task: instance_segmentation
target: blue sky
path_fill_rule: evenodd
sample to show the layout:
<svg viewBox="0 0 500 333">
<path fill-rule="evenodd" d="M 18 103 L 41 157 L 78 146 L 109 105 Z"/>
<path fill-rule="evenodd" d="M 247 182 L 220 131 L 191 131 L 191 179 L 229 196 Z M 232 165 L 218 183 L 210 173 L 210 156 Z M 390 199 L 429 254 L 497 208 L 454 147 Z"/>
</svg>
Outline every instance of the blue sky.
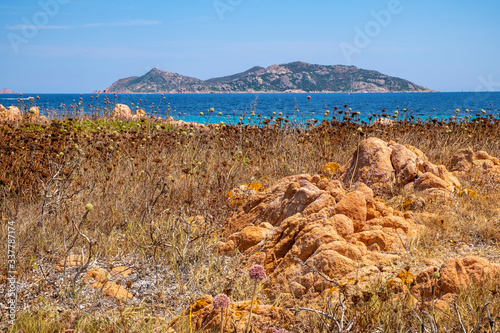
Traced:
<svg viewBox="0 0 500 333">
<path fill-rule="evenodd" d="M 23 92 L 40 93 L 61 92 L 84 93 L 106 88 L 119 78 L 142 75 L 153 67 L 203 79 L 237 73 L 258 65 L 263 66 L 298 61 L 328 65 L 342 64 L 380 71 L 385 74 L 401 77 L 435 90 L 452 91 L 500 90 L 500 19 L 500 2 L 496 0 L 471 1 L 465 0 L 362 0 L 348 1 L 326 0 L 184 0 L 180 1 L 82 0 L 19 0 L 0 3 L 0 87 Z"/>
</svg>

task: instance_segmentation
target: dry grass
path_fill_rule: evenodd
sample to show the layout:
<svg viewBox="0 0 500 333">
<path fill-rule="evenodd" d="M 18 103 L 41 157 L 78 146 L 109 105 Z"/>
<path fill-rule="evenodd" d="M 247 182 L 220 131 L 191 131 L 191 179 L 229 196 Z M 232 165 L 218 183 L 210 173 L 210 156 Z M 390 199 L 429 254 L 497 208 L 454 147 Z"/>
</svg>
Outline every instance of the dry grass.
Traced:
<svg viewBox="0 0 500 333">
<path fill-rule="evenodd" d="M 226 292 L 234 300 L 248 299 L 252 286 L 238 264 L 238 257 L 229 258 L 215 254 L 214 248 L 224 232 L 224 224 L 235 208 L 228 203 L 227 192 L 242 184 L 258 183 L 270 185 L 286 176 L 299 173 L 317 174 L 327 162 L 345 163 L 355 149 L 359 138 L 357 123 L 327 123 L 308 130 L 283 127 L 213 126 L 209 129 L 181 128 L 150 121 L 136 122 L 115 122 L 96 120 L 54 121 L 48 128 L 31 125 L 3 126 L 0 130 L 0 165 L 1 245 L 7 242 L 7 221 L 16 221 L 17 269 L 20 281 L 17 328 L 27 332 L 62 332 L 66 329 L 89 332 L 142 332 L 165 331 L 169 320 L 177 316 L 201 295 Z M 425 208 L 444 217 L 441 225 L 430 225 L 427 233 L 415 240 L 404 264 L 416 265 L 415 257 L 434 257 L 440 260 L 474 253 L 499 263 L 500 220 L 498 208 L 500 193 L 498 186 L 472 183 L 466 185 L 481 195 L 477 198 L 459 197 L 453 207 L 436 203 Z M 363 127 L 364 135 L 417 146 L 434 162 L 449 166 L 452 154 L 463 147 L 486 151 L 498 157 L 500 130 L 499 120 L 484 118 L 482 122 L 447 123 L 441 122 L 412 123 L 401 122 L 392 127 Z M 80 254 L 92 264 L 108 269 L 121 265 L 132 266 L 138 274 L 131 290 L 138 298 L 124 309 L 117 303 L 95 293 L 82 284 L 83 273 L 68 268 L 63 275 L 51 271 L 58 259 L 70 254 Z M 418 331 L 419 321 L 402 298 L 399 303 L 386 302 L 384 294 L 377 291 L 380 286 L 374 286 L 373 294 L 365 300 L 346 303 L 348 317 L 356 319 L 356 331 L 380 331 L 389 332 Z M 458 305 L 469 328 L 477 322 L 481 306 L 485 306 L 488 295 L 485 289 L 470 291 L 459 298 Z M 298 330 L 306 332 L 326 332 L 328 327 L 321 316 L 303 315 L 304 321 Z M 455 330 L 458 322 L 453 316 L 430 311 L 440 326 Z M 500 306 L 497 296 L 490 307 L 491 313 L 498 313 Z M 407 195 L 397 188 L 385 196 Z M 0 251 L 1 259 L 8 256 L 4 245 Z M 94 209 L 87 213 L 83 206 L 92 203 Z"/>
</svg>

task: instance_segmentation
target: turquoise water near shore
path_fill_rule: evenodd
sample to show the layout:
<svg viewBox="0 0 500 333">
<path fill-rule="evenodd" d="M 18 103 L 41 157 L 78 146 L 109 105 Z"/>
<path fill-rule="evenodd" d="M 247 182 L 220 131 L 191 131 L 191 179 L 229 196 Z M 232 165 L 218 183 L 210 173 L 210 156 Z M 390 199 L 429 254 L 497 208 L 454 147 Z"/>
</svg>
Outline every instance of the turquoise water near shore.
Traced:
<svg viewBox="0 0 500 333">
<path fill-rule="evenodd" d="M 436 117 L 447 118 L 455 115 L 456 108 L 462 111 L 457 116 L 465 116 L 465 109 L 472 110 L 469 114 L 473 117 L 484 109 L 487 114 L 499 118 L 500 92 L 456 92 L 452 93 L 363 93 L 347 94 L 343 93 L 279 94 L 272 93 L 256 94 L 102 94 L 46 94 L 26 93 L 21 96 L 17 94 L 0 94 L 0 104 L 7 106 L 12 105 L 26 107 L 31 96 L 43 115 L 55 116 L 73 116 L 78 113 L 105 113 L 105 107 L 112 109 L 115 102 L 129 105 L 132 110 L 138 107 L 144 109 L 148 114 L 162 117 L 169 116 L 179 119 L 204 123 L 214 123 L 218 122 L 235 123 L 243 116 L 246 120 L 252 112 L 263 117 L 279 116 L 280 111 L 284 117 L 313 118 L 320 120 L 325 119 L 325 111 L 329 109 L 328 120 L 334 115 L 339 116 L 334 109 L 343 110 L 350 109 L 354 112 L 360 112 L 358 119 L 365 120 L 372 114 L 385 114 L 394 115 L 395 110 L 399 112 L 399 118 L 410 117 L 425 119 Z M 213 107 L 215 112 L 208 112 Z"/>
</svg>

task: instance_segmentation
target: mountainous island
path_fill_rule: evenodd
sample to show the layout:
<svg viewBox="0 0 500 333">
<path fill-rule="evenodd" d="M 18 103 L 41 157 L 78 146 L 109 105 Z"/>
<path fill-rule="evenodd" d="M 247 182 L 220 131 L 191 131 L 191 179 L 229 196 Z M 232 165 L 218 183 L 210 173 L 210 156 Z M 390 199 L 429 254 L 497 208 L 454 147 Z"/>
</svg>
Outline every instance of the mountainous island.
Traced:
<svg viewBox="0 0 500 333">
<path fill-rule="evenodd" d="M 303 62 L 293 62 L 288 64 L 272 65 L 266 68 L 258 66 L 252 68 L 244 72 L 228 76 L 204 80 L 164 71 L 155 68 L 142 76 L 136 76 L 120 79 L 104 90 L 96 90 L 95 93 L 103 92 L 114 93 L 225 93 L 288 92 L 292 93 L 311 92 L 430 92 L 431 90 L 413 83 L 407 80 L 386 75 L 376 71 L 363 69 L 353 66 L 336 65 L 332 66 L 310 64 Z"/>
<path fill-rule="evenodd" d="M 0 90 L 0 94 L 17 94 L 17 92 L 15 92 L 9 89 L 5 88 L 1 89 Z"/>
</svg>

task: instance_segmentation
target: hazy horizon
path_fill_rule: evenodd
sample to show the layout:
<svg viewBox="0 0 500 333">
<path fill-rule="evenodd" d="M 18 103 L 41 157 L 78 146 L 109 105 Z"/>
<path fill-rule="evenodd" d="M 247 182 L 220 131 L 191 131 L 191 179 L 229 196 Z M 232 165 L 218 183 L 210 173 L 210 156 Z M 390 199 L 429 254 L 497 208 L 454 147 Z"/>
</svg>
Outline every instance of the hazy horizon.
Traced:
<svg viewBox="0 0 500 333">
<path fill-rule="evenodd" d="M 93 0 L 84 2 L 73 0 L 27 0 L 20 3 L 0 5 L 1 63 L 0 87 L 28 93 L 87 93 L 108 87 L 118 79 L 142 75 L 154 68 L 204 80 L 243 72 L 255 66 L 265 67 L 297 61 L 325 65 L 351 65 L 402 78 L 435 91 L 500 91 L 500 65 L 495 56 L 500 52 L 499 38 L 495 32 L 500 30 L 500 22 L 495 18 L 500 9 L 500 3 L 488 0 L 477 6 L 471 2 L 394 0 L 376 1 L 361 0 L 354 3 L 336 3 L 329 1 L 306 3 L 297 0 L 266 2 L 262 1 L 224 0 L 173 2 L 158 3 L 148 0 L 139 3 L 129 0 L 100 2 Z"/>
</svg>

